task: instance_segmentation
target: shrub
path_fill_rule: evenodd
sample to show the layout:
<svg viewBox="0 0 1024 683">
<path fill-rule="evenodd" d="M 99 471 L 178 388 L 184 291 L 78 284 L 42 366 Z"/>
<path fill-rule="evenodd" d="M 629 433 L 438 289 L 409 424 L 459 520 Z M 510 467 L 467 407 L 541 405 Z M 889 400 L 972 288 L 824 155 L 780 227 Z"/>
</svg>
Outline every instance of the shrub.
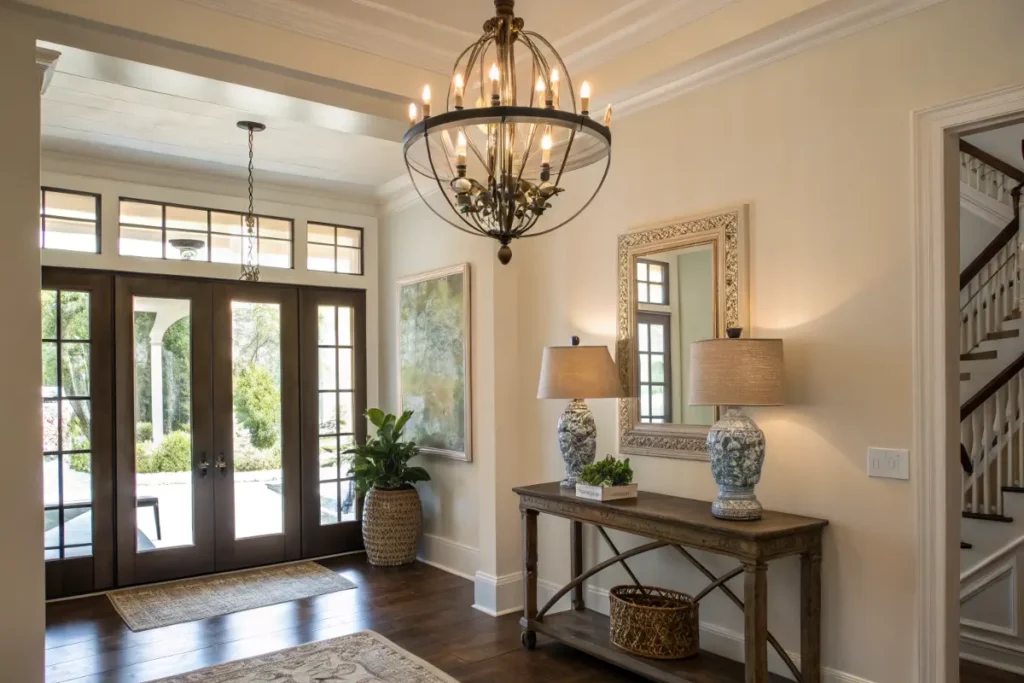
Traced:
<svg viewBox="0 0 1024 683">
<path fill-rule="evenodd" d="M 160 443 L 155 446 L 150 442 L 141 442 L 136 445 L 136 472 L 142 474 L 155 473 L 186 472 L 192 469 L 192 458 L 191 437 L 189 432 L 179 430 L 166 435 Z"/>
<path fill-rule="evenodd" d="M 268 449 L 277 443 L 280 424 L 281 403 L 280 394 L 270 373 L 262 367 L 254 364 L 244 364 L 238 370 L 235 378 L 234 395 L 234 405 L 239 421 L 249 433 L 252 445 L 259 449 Z"/>
<path fill-rule="evenodd" d="M 91 473 L 91 455 L 87 453 L 74 453 L 69 456 L 70 459 L 69 464 L 70 468 L 74 471 L 86 473 Z"/>
<path fill-rule="evenodd" d="M 136 424 L 136 442 L 152 441 L 153 437 L 153 427 L 151 422 L 140 422 Z"/>
<path fill-rule="evenodd" d="M 618 462 L 610 455 L 604 459 L 585 466 L 581 472 L 580 479 L 583 483 L 594 486 L 618 486 L 632 483 L 633 473 L 628 458 Z"/>
<path fill-rule="evenodd" d="M 282 465 L 282 458 L 280 446 L 271 449 L 269 452 L 262 453 L 253 449 L 247 449 L 236 452 L 234 460 L 234 468 L 236 472 L 248 472 L 272 470 L 280 469 Z"/>
</svg>

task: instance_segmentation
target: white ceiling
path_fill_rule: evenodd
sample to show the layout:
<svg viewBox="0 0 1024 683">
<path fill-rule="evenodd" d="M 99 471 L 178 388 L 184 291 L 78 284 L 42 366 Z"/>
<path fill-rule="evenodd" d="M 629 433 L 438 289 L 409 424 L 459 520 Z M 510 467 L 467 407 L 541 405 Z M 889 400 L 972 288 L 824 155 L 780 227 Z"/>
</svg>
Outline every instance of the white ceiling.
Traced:
<svg viewBox="0 0 1024 683">
<path fill-rule="evenodd" d="M 1024 121 L 1007 126 L 967 136 L 963 138 L 980 149 L 1019 169 L 1024 172 L 1024 157 L 1022 157 L 1022 141 L 1024 141 Z"/>
</svg>

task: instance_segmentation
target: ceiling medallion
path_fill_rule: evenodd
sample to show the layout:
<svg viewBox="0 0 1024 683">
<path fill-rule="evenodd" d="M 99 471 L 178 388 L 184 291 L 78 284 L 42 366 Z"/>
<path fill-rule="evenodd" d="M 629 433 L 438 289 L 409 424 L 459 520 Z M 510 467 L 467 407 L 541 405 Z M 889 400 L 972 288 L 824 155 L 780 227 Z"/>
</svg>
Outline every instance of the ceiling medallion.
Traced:
<svg viewBox="0 0 1024 683">
<path fill-rule="evenodd" d="M 550 42 L 535 32 L 525 30 L 523 19 L 514 16 L 514 0 L 495 0 L 496 16 L 484 23 L 484 34 L 457 58 L 442 113 L 433 114 L 430 87 L 424 87 L 422 110 L 410 104 L 411 127 L 404 136 L 404 155 L 409 175 L 420 197 L 438 217 L 462 231 L 495 239 L 501 244 L 497 256 L 504 265 L 511 260 L 510 240 L 546 234 L 572 221 L 592 202 L 606 179 L 611 160 L 610 105 L 601 124 L 590 117 L 591 88 L 585 81 L 579 91 L 579 112 L 574 86 L 563 61 Z M 563 185 L 567 173 L 604 161 L 603 171 L 598 174 L 574 174 L 570 188 Z M 543 215 L 555 205 L 559 206 L 553 225 L 538 224 Z M 530 59 L 517 63 L 515 48 Z"/>
<path fill-rule="evenodd" d="M 254 134 L 265 130 L 266 126 L 262 123 L 250 121 L 237 121 L 237 127 L 248 130 L 248 211 L 244 218 L 244 223 L 246 227 L 245 239 L 246 245 L 246 252 L 241 268 L 240 280 L 245 281 L 258 282 L 260 275 L 258 260 L 258 253 L 256 218 L 254 211 Z"/>
</svg>

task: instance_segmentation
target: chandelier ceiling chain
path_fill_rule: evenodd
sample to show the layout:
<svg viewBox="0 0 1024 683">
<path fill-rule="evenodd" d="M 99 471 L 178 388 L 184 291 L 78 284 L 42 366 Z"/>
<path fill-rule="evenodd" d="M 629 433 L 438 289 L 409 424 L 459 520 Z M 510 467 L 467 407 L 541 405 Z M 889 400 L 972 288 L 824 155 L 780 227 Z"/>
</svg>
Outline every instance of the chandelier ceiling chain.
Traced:
<svg viewBox="0 0 1024 683">
<path fill-rule="evenodd" d="M 463 50 L 456 60 L 443 111 L 433 115 L 430 87 L 424 87 L 422 111 L 410 105 L 410 124 L 403 143 L 406 166 L 418 195 L 437 216 L 464 232 L 489 237 L 501 243 L 498 256 L 502 264 L 511 261 L 511 240 L 547 234 L 573 220 L 592 202 L 606 179 L 611 159 L 610 106 L 601 124 L 590 118 L 591 85 L 584 81 L 579 92 L 579 112 L 575 87 L 561 57 L 548 40 L 525 28 L 524 19 L 514 16 L 514 0 L 494 0 L 496 15 L 484 23 L 482 36 Z M 576 174 L 572 188 L 564 186 L 565 174 L 604 161 L 602 174 Z M 544 226 L 540 220 L 557 202 L 560 222 Z M 527 52 L 528 60 L 516 60 L 516 45 Z M 567 91 L 567 102 L 561 102 L 563 83 Z M 589 193 L 580 189 L 589 183 L 593 188 Z"/>
<path fill-rule="evenodd" d="M 245 217 L 247 250 L 246 258 L 242 265 L 240 280 L 245 281 L 258 282 L 260 274 L 257 251 L 256 219 L 254 209 L 254 133 L 264 131 L 266 126 L 261 123 L 250 121 L 238 121 L 237 126 L 248 131 L 248 211 Z"/>
</svg>

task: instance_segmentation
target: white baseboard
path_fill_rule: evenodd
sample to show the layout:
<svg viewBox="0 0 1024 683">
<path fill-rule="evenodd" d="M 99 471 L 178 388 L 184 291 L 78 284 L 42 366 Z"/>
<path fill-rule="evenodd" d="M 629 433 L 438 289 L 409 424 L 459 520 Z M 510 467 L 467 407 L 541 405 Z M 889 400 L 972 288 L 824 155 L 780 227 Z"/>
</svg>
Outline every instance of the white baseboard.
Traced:
<svg viewBox="0 0 1024 683">
<path fill-rule="evenodd" d="M 522 610 L 522 574 L 517 572 L 498 577 L 479 571 L 474 576 L 474 608 L 491 616 L 500 616 Z"/>
<path fill-rule="evenodd" d="M 735 661 L 744 661 L 744 641 L 743 634 L 708 622 L 701 622 L 701 648 Z M 586 607 L 606 615 L 610 613 L 608 590 L 588 584 L 585 594 Z M 873 683 L 872 681 L 845 672 L 823 667 L 823 683 Z M 562 587 L 558 584 L 544 580 L 538 580 L 538 608 L 542 606 Z M 792 674 L 778 656 L 769 647 L 769 672 L 791 679 Z M 568 594 L 559 599 L 551 609 L 552 613 L 570 609 L 570 598 Z M 787 652 L 796 665 L 800 666 L 800 655 L 792 652 Z"/>
<path fill-rule="evenodd" d="M 478 549 L 457 542 L 453 540 L 430 534 L 422 534 L 418 555 L 418 559 L 426 564 L 469 580 L 473 581 L 478 568 Z"/>
</svg>

